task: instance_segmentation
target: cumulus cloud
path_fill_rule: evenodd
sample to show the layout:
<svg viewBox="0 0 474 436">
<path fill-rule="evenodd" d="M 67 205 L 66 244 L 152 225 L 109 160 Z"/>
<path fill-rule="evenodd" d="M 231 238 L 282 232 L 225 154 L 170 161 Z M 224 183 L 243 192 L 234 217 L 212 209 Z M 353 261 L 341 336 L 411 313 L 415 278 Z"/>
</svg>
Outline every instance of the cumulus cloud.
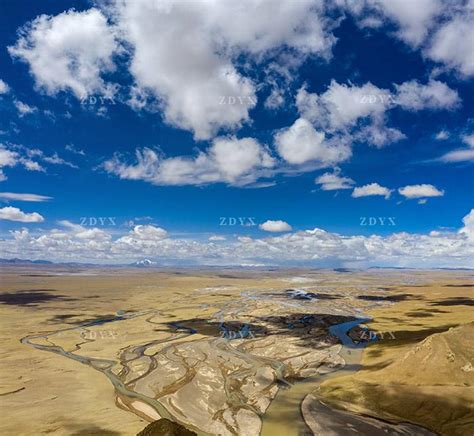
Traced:
<svg viewBox="0 0 474 436">
<path fill-rule="evenodd" d="M 300 115 L 313 123 L 318 127 L 331 131 L 335 131 L 348 129 L 355 126 L 359 120 L 367 117 L 378 118 L 382 117 L 390 104 L 388 98 L 379 98 L 376 96 L 385 96 L 390 95 L 389 91 L 377 87 L 369 82 L 361 86 L 357 86 L 342 84 L 332 80 L 327 90 L 323 93 L 319 95 L 307 92 L 304 87 L 299 90 L 296 98 L 296 102 Z"/>
<path fill-rule="evenodd" d="M 449 87 L 444 83 L 436 80 L 430 80 L 426 85 L 414 80 L 395 85 L 396 91 L 396 101 L 399 106 L 406 110 L 415 111 L 426 109 L 438 110 L 443 109 L 451 110 L 459 107 L 461 100 L 457 92 Z"/>
<path fill-rule="evenodd" d="M 337 143 L 333 141 L 326 141 L 324 132 L 317 131 L 309 121 L 303 118 L 298 118 L 293 125 L 278 132 L 275 136 L 275 142 L 278 153 L 284 160 L 291 164 L 303 164 L 307 162 L 313 161 L 322 167 L 326 167 L 347 160 L 351 155 L 350 147 L 343 143 Z"/>
<path fill-rule="evenodd" d="M 390 197 L 392 190 L 382 186 L 377 183 L 372 183 L 360 187 L 356 187 L 353 191 L 351 196 L 355 198 L 370 196 L 384 196 L 386 200 Z"/>
<path fill-rule="evenodd" d="M 26 213 L 17 208 L 13 207 L 5 207 L 0 209 L 0 220 L 5 220 L 21 222 L 26 223 L 34 223 L 43 222 L 44 218 L 40 214 L 36 212 L 30 213 Z"/>
<path fill-rule="evenodd" d="M 78 12 L 72 9 L 55 16 L 41 15 L 23 27 L 19 32 L 19 37 L 15 45 L 8 47 L 10 55 L 27 63 L 33 76 L 37 87 L 50 95 L 67 90 L 73 92 L 78 99 L 96 93 L 106 95 L 112 95 L 114 87 L 105 83 L 101 76 L 102 73 L 114 70 L 113 56 L 119 49 L 113 30 L 107 23 L 106 17 L 96 8 L 92 8 L 86 11 Z"/>
<path fill-rule="evenodd" d="M 7 149 L 5 147 L 3 144 L 0 144 L 0 167 L 10 166 L 14 166 L 16 164 L 18 156 L 18 153 L 15 152 Z"/>
<path fill-rule="evenodd" d="M 28 171 L 32 171 L 45 172 L 46 170 L 37 162 L 27 158 L 20 158 L 19 161 Z"/>
<path fill-rule="evenodd" d="M 17 153 L 7 149 L 1 144 L 0 145 L 0 181 L 3 181 L 7 179 L 7 176 L 4 174 L 3 169 L 5 167 L 11 167 L 16 165 L 18 161 L 18 155 Z"/>
<path fill-rule="evenodd" d="M 37 235 L 31 233 L 26 229 L 11 231 L 11 237 L 0 240 L 0 249 L 5 257 L 24 257 L 62 261 L 94 261 L 100 263 L 122 263 L 136 260 L 137 256 L 153 257 L 163 264 L 238 265 L 248 264 L 326 266 L 351 266 L 356 267 L 383 266 L 434 267 L 472 267 L 474 259 L 473 210 L 464 217 L 462 227 L 457 231 L 434 231 L 427 234 L 412 234 L 401 232 L 385 236 L 373 235 L 369 236 L 351 235 L 346 236 L 316 228 L 311 230 L 289 232 L 282 235 L 261 238 L 241 237 L 236 240 L 217 244 L 212 241 L 204 243 L 189 239 L 174 239 L 165 230 L 154 226 L 138 226 L 123 236 L 114 237 L 109 233 L 96 228 L 88 229 L 72 224 Z"/>
<path fill-rule="evenodd" d="M 474 39 L 474 6 L 473 1 L 469 2 L 465 11 L 440 27 L 435 34 L 428 48 L 425 53 L 430 58 L 435 61 L 443 63 L 448 67 L 457 71 L 463 76 L 471 78 L 474 74 L 474 51 L 472 48 L 472 42 Z"/>
<path fill-rule="evenodd" d="M 8 93 L 10 89 L 6 82 L 4 82 L 1 78 L 0 81 L 0 95 Z"/>
<path fill-rule="evenodd" d="M 424 198 L 429 197 L 438 197 L 444 195 L 444 191 L 439 189 L 434 186 L 430 184 L 419 184 L 417 185 L 408 185 L 404 187 L 398 189 L 399 194 L 400 194 L 408 199 Z"/>
<path fill-rule="evenodd" d="M 158 241 L 163 239 L 167 237 L 167 233 L 164 229 L 150 225 L 137 225 L 127 235 L 122 237 L 118 239 L 118 242 L 123 243 L 134 245 L 139 241 Z"/>
<path fill-rule="evenodd" d="M 327 172 L 320 176 L 315 179 L 315 183 L 321 185 L 321 189 L 324 191 L 340 190 L 345 189 L 351 189 L 355 182 L 351 178 L 340 176 L 340 169 L 336 168 L 332 173 Z"/>
<path fill-rule="evenodd" d="M 456 91 L 448 87 L 445 83 L 435 80 L 431 80 L 427 83 L 423 84 L 415 80 L 408 81 L 398 85 L 394 84 L 395 92 L 380 88 L 368 82 L 361 86 L 341 84 L 333 80 L 327 90 L 321 94 L 308 93 L 304 87 L 299 90 L 296 97 L 296 102 L 300 115 L 319 127 L 331 131 L 348 130 L 356 126 L 358 122 L 364 119 L 372 120 L 372 123 L 381 127 L 387 111 L 399 105 L 404 110 L 416 111 L 427 109 L 435 110 L 446 109 L 454 109 L 460 105 L 460 97 Z"/>
<path fill-rule="evenodd" d="M 358 132 L 354 134 L 354 138 L 359 142 L 366 142 L 376 147 L 377 148 L 381 148 L 389 144 L 394 143 L 406 138 L 406 135 L 399 130 L 395 128 L 389 127 L 379 120 L 364 127 Z"/>
<path fill-rule="evenodd" d="M 281 220 L 268 220 L 258 226 L 260 229 L 269 232 L 284 232 L 291 231 L 292 227 L 286 222 Z"/>
<path fill-rule="evenodd" d="M 135 96 L 140 95 L 136 108 L 147 106 L 146 95 L 150 95 L 160 102 L 166 121 L 170 124 L 193 132 L 196 139 L 208 139 L 217 134 L 221 128 L 236 129 L 249 119 L 249 111 L 256 105 L 256 84 L 239 72 L 234 60 L 242 53 L 249 53 L 257 57 L 281 48 L 293 49 L 302 55 L 312 54 L 327 57 L 335 40 L 329 29 L 329 18 L 324 18 L 322 2 L 309 0 L 274 2 L 270 0 L 248 0 L 243 7 L 239 2 L 215 2 L 149 1 L 135 2 L 116 0 L 107 8 L 120 30 L 121 35 L 132 48 L 130 70 L 136 82 Z M 238 103 L 228 104 L 235 99 Z"/>
<path fill-rule="evenodd" d="M 208 238 L 208 240 L 212 242 L 223 241 L 227 240 L 226 239 L 226 237 L 219 235 L 213 235 Z"/>
<path fill-rule="evenodd" d="M 472 210 L 464 217 L 462 221 L 463 221 L 464 227 L 460 229 L 460 233 L 465 235 L 472 241 L 474 241 L 474 209 L 470 209 Z"/>
<path fill-rule="evenodd" d="M 40 202 L 47 201 L 52 199 L 52 197 L 42 195 L 26 193 L 16 193 L 4 192 L 0 192 L 0 199 L 20 201 L 35 202 Z"/>
<path fill-rule="evenodd" d="M 413 2 L 404 0 L 375 0 L 370 3 L 376 10 L 393 22 L 397 24 L 399 28 L 396 33 L 399 38 L 411 46 L 416 47 L 422 43 L 435 22 L 436 17 L 442 13 L 443 9 L 443 3 L 439 0 L 418 0 Z"/>
<path fill-rule="evenodd" d="M 413 48 L 419 48 L 426 57 L 444 66 L 457 72 L 462 76 L 469 77 L 474 74 L 474 54 L 472 48 L 472 40 L 474 40 L 474 3 L 468 0 L 445 2 L 441 0 L 419 0 L 415 1 L 397 0 L 363 0 L 359 1 L 343 0 L 338 0 L 339 5 L 354 16 L 360 27 L 374 27 L 381 28 L 386 25 L 387 31 Z M 390 25 L 396 25 L 397 31 L 391 32 Z"/>
<path fill-rule="evenodd" d="M 308 120 L 317 128 L 333 136 L 336 141 L 345 135 L 349 142 L 365 142 L 380 147 L 405 138 L 404 134 L 397 129 L 386 126 L 386 113 L 393 105 L 390 91 L 376 87 L 369 82 L 361 86 L 341 84 L 333 80 L 327 90 L 321 94 L 310 93 L 302 86 L 296 96 L 296 104 L 301 117 Z"/>
<path fill-rule="evenodd" d="M 9 167 L 14 167 L 18 165 L 22 165 L 26 170 L 31 171 L 39 171 L 43 172 L 44 169 L 38 162 L 31 160 L 29 156 L 23 153 L 19 153 L 17 150 L 23 151 L 22 147 L 17 146 L 9 144 L 10 145 L 0 144 L 0 181 L 7 180 L 7 176 L 4 172 L 4 168 Z"/>
<path fill-rule="evenodd" d="M 19 116 L 21 117 L 35 113 L 37 111 L 37 107 L 31 106 L 25 103 L 18 100 L 15 100 L 15 106 L 18 111 Z"/>
<path fill-rule="evenodd" d="M 349 84 L 342 84 L 332 80 L 326 91 L 320 94 L 309 93 L 305 87 L 300 88 L 296 96 L 296 103 L 300 116 L 310 122 L 323 133 L 346 138 L 349 142 L 364 142 L 379 148 L 406 138 L 405 134 L 399 130 L 387 125 L 387 115 L 389 111 L 397 107 L 409 111 L 432 110 L 452 110 L 459 107 L 461 100 L 457 92 L 442 82 L 431 79 L 426 85 L 414 80 L 394 86 L 394 91 L 380 88 L 368 82 L 360 86 Z"/>
<path fill-rule="evenodd" d="M 121 161 L 120 157 L 116 156 L 103 164 L 104 169 L 109 173 L 117 175 L 122 179 L 143 180 L 158 185 L 199 185 L 220 182 L 241 186 L 252 183 L 273 166 L 275 162 L 267 149 L 252 138 L 246 138 L 238 139 L 232 136 L 215 138 L 210 148 L 205 152 L 200 151 L 195 157 L 182 157 L 164 158 L 155 151 L 148 148 L 136 151 L 136 164 L 128 164 Z"/>
</svg>

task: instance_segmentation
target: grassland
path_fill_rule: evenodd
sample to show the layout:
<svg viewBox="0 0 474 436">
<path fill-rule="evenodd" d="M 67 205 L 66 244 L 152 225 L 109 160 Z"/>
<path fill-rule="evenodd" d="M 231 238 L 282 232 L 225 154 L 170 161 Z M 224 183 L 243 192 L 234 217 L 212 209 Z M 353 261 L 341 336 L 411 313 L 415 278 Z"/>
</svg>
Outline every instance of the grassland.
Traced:
<svg viewBox="0 0 474 436">
<path fill-rule="evenodd" d="M 355 412 L 378 416 L 388 420 L 412 422 L 424 426 L 444 435 L 474 435 L 474 285 L 471 280 L 454 281 L 398 288 L 390 293 L 394 304 L 367 311 L 374 320 L 368 325 L 373 332 L 385 333 L 384 338 L 371 343 L 364 354 L 363 365 L 360 371 L 347 377 L 333 379 L 323 383 L 318 393 L 334 404 Z"/>
<path fill-rule="evenodd" d="M 472 346 L 469 337 L 472 318 L 472 275 L 467 272 L 401 272 L 397 271 L 341 272 L 326 270 L 236 271 L 226 270 L 78 269 L 53 266 L 17 267 L 3 268 L 0 277 L 1 360 L 0 375 L 0 406 L 6 419 L 0 420 L 0 433 L 6 435 L 54 434 L 61 435 L 135 435 L 156 419 L 168 418 L 199 434 L 258 434 L 262 428 L 271 428 L 274 434 L 292 434 L 300 416 L 299 403 L 281 403 L 283 388 L 307 393 L 316 391 L 337 406 L 396 422 L 407 421 L 445 432 L 469 429 L 471 417 L 466 405 L 472 393 Z M 329 332 L 330 326 L 368 315 L 374 319 L 367 327 L 376 332 L 394 332 L 394 336 L 370 344 L 364 356 L 362 370 L 345 378 L 332 378 L 316 390 L 320 376 L 344 367 L 340 343 Z M 430 352 L 420 341 L 435 334 L 431 347 L 441 356 L 452 351 L 461 372 L 437 364 L 441 359 L 424 359 Z M 308 298 L 289 292 L 292 288 L 312 294 Z M 398 362 L 410 359 L 411 373 Z M 269 422 L 267 416 L 280 416 L 276 422 Z M 436 420 L 424 419 L 435 411 Z M 268 413 L 270 404 L 278 413 Z M 350 331 L 357 341 L 358 330 Z M 412 353 L 415 346 L 421 347 L 419 353 Z"/>
</svg>

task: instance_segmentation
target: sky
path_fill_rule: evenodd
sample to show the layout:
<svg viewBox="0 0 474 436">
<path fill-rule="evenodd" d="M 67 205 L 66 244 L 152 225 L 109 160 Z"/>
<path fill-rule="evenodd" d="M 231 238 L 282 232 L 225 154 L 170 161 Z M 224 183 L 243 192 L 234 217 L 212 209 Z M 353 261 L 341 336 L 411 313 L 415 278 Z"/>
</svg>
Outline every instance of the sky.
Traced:
<svg viewBox="0 0 474 436">
<path fill-rule="evenodd" d="M 147 258 L 160 265 L 359 267 L 474 267 L 474 0 L 333 0 L 241 0 L 47 1 L 19 0 L 0 3 L 0 258 L 45 259 L 57 262 L 129 263 Z"/>
</svg>

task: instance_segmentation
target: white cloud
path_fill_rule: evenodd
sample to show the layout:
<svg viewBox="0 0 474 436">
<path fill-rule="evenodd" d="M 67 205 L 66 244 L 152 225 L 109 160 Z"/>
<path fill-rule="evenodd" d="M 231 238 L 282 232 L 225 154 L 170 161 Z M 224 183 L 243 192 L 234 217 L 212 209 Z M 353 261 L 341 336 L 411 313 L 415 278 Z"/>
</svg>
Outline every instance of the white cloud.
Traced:
<svg viewBox="0 0 474 436">
<path fill-rule="evenodd" d="M 6 82 L 4 82 L 1 78 L 0 81 L 0 95 L 8 93 L 10 89 Z"/>
<path fill-rule="evenodd" d="M 347 177 L 340 176 L 340 170 L 336 168 L 333 173 L 327 172 L 320 176 L 315 179 L 315 183 L 321 185 L 321 189 L 324 191 L 328 191 L 346 189 L 351 189 L 355 181 Z"/>
<path fill-rule="evenodd" d="M 117 175 L 122 179 L 143 180 L 158 185 L 198 185 L 221 182 L 239 186 L 247 185 L 254 182 L 272 168 L 275 162 L 267 149 L 252 138 L 219 137 L 214 139 L 210 148 L 205 152 L 200 151 L 196 157 L 182 157 L 164 158 L 160 156 L 153 150 L 146 148 L 136 152 L 137 164 L 124 164 L 117 155 L 102 165 L 107 172 Z"/>
<path fill-rule="evenodd" d="M 162 239 L 166 237 L 168 233 L 164 229 L 150 225 L 138 225 L 129 233 L 129 237 L 131 237 L 143 240 L 158 239 Z"/>
<path fill-rule="evenodd" d="M 35 171 L 40 171 L 45 172 L 45 170 L 36 160 L 34 161 L 31 159 L 38 159 L 49 164 L 58 165 L 65 165 L 77 169 L 78 167 L 74 164 L 60 157 L 56 152 L 52 155 L 45 154 L 42 150 L 33 148 L 29 148 L 25 146 L 21 145 L 13 145 L 12 143 L 11 147 L 19 151 L 26 156 L 19 159 L 19 162 L 23 164 L 28 170 Z"/>
<path fill-rule="evenodd" d="M 44 171 L 44 169 L 36 162 L 28 158 L 23 156 L 15 150 L 12 149 L 22 149 L 18 146 L 0 144 L 0 181 L 7 180 L 7 177 L 2 170 L 6 167 L 12 167 L 16 166 L 20 164 L 29 171 Z"/>
<path fill-rule="evenodd" d="M 29 115 L 37 111 L 37 107 L 31 106 L 25 103 L 18 100 L 16 100 L 14 104 L 18 111 L 20 117 L 22 117 L 26 115 Z"/>
<path fill-rule="evenodd" d="M 128 252 L 131 253 L 137 253 L 147 255 L 160 250 L 160 247 L 165 247 L 167 243 L 167 233 L 164 229 L 150 225 L 137 225 L 126 235 L 121 237 L 114 242 L 112 249 L 113 252 L 120 253 Z"/>
<path fill-rule="evenodd" d="M 8 48 L 10 54 L 15 58 L 20 59 L 28 64 L 32 75 L 38 88 L 50 95 L 67 90 L 73 92 L 77 98 L 83 98 L 93 93 L 108 95 L 112 95 L 114 87 L 105 83 L 101 76 L 102 72 L 108 72 L 114 69 L 113 55 L 117 52 L 119 48 L 114 36 L 113 29 L 108 25 L 105 17 L 98 9 L 92 8 L 86 11 L 78 12 L 71 9 L 56 16 L 41 15 L 20 30 L 18 39 L 15 45 Z"/>
<path fill-rule="evenodd" d="M 405 138 L 404 134 L 397 129 L 386 126 L 386 112 L 394 106 L 392 94 L 387 90 L 376 87 L 369 82 L 361 86 L 340 84 L 333 80 L 326 91 L 319 95 L 312 93 L 308 93 L 304 87 L 299 90 L 296 97 L 296 102 L 300 115 L 314 124 L 318 128 L 329 134 L 335 135 L 336 140 L 344 134 L 350 142 L 354 141 L 363 142 L 380 147 Z"/>
<path fill-rule="evenodd" d="M 269 232 L 287 232 L 292 230 L 292 228 L 287 222 L 280 220 L 268 220 L 258 226 L 260 229 Z"/>
<path fill-rule="evenodd" d="M 470 240 L 474 242 L 474 209 L 470 209 L 472 210 L 464 217 L 462 221 L 463 221 L 464 227 L 460 229 L 460 233 L 463 234 L 467 235 L 467 236 Z"/>
<path fill-rule="evenodd" d="M 352 197 L 356 198 L 370 196 L 384 196 L 386 200 L 390 197 L 392 190 L 382 186 L 377 183 L 372 183 L 360 187 L 356 187 L 352 193 Z"/>
<path fill-rule="evenodd" d="M 96 228 L 92 228 L 90 229 L 84 229 L 75 233 L 75 237 L 79 239 L 80 240 L 88 240 L 97 242 L 104 241 L 109 241 L 110 239 L 110 235 L 106 232 L 104 230 Z"/>
<path fill-rule="evenodd" d="M 461 138 L 464 143 L 469 147 L 467 148 L 459 148 L 451 151 L 445 154 L 436 160 L 446 163 L 470 162 L 474 162 L 474 134 L 470 134 L 468 135 L 462 135 Z"/>
<path fill-rule="evenodd" d="M 36 202 L 40 202 L 47 201 L 52 199 L 52 197 L 42 195 L 26 193 L 16 193 L 4 192 L 0 192 L 0 199 L 19 201 Z"/>
<path fill-rule="evenodd" d="M 474 210 L 463 218 L 464 226 L 458 231 L 437 231 L 426 234 L 395 233 L 387 236 L 340 235 L 319 229 L 291 232 L 276 236 L 259 238 L 243 237 L 228 242 L 216 243 L 211 241 L 203 243 L 190 239 L 175 239 L 169 236 L 164 229 L 152 226 L 137 227 L 125 235 L 113 238 L 111 234 L 98 229 L 88 229 L 72 224 L 37 235 L 32 234 L 26 229 L 11 231 L 11 237 L 0 240 L 0 249 L 4 257 L 24 257 L 62 261 L 95 261 L 99 263 L 124 263 L 136 260 L 137 256 L 153 258 L 163 264 L 174 265 L 178 264 L 225 265 L 258 264 L 290 266 L 345 266 L 360 267 L 375 266 L 440 267 L 472 267 L 474 259 Z"/>
<path fill-rule="evenodd" d="M 438 159 L 442 162 L 448 163 L 467 162 L 474 162 L 474 148 L 467 148 L 465 149 L 459 149 L 451 151 L 445 154 Z"/>
<path fill-rule="evenodd" d="M 448 2 L 440 0 L 364 0 L 357 1 L 347 0 L 337 0 L 338 4 L 353 15 L 360 27 L 373 27 L 382 28 L 385 24 L 388 34 L 392 33 L 411 47 L 420 49 L 425 56 L 459 73 L 466 78 L 474 75 L 474 54 L 472 48 L 472 42 L 474 38 L 474 4 L 472 0 L 464 0 Z M 390 26 L 391 22 L 397 26 L 397 30 L 391 33 Z"/>
<path fill-rule="evenodd" d="M 73 230 L 76 232 L 82 231 L 86 228 L 78 224 L 74 223 L 68 220 L 59 220 L 57 223 L 62 226 L 67 228 L 68 229 Z"/>
<path fill-rule="evenodd" d="M 444 195 L 444 191 L 439 189 L 434 186 L 430 184 L 420 184 L 416 185 L 408 185 L 404 187 L 397 189 L 400 194 L 408 199 L 424 198 L 429 197 L 438 197 Z"/>
<path fill-rule="evenodd" d="M 40 214 L 36 212 L 30 213 L 26 213 L 17 208 L 13 207 L 5 207 L 0 209 L 0 220 L 5 220 L 21 222 L 28 223 L 34 223 L 43 222 L 44 218 Z"/>
<path fill-rule="evenodd" d="M 72 144 L 67 144 L 65 147 L 66 150 L 72 153 L 77 154 L 83 156 L 85 156 L 85 152 L 84 151 L 80 149 L 76 149 Z"/>
<path fill-rule="evenodd" d="M 327 90 L 319 95 L 307 92 L 304 87 L 299 90 L 296 97 L 296 102 L 300 115 L 310 121 L 316 126 L 331 131 L 349 130 L 355 127 L 359 121 L 366 119 L 370 120 L 373 126 L 380 129 L 385 127 L 384 122 L 386 112 L 398 106 L 405 110 L 416 111 L 426 109 L 437 110 L 446 109 L 451 110 L 457 108 L 461 101 L 457 91 L 450 88 L 443 82 L 431 79 L 428 83 L 423 84 L 415 80 L 408 81 L 395 86 L 395 92 L 379 88 L 369 82 L 361 86 L 341 84 L 333 80 Z M 399 136 L 401 132 L 394 137 Z"/>
<path fill-rule="evenodd" d="M 28 171 L 34 171 L 45 172 L 45 169 L 37 162 L 30 159 L 24 158 L 20 158 L 19 161 Z"/>
<path fill-rule="evenodd" d="M 399 130 L 386 125 L 387 112 L 397 107 L 410 111 L 452 109 L 459 107 L 461 101 L 458 93 L 442 82 L 431 79 L 426 85 L 414 80 L 395 85 L 395 92 L 377 87 L 369 82 L 361 86 L 341 84 L 332 80 L 327 90 L 321 94 L 309 93 L 305 87 L 300 88 L 296 96 L 296 103 L 300 116 L 310 122 L 324 133 L 337 136 L 345 135 L 349 142 L 364 142 L 379 148 L 407 137 Z"/>
<path fill-rule="evenodd" d="M 252 138 L 244 138 L 239 140 L 235 138 L 226 138 L 221 137 L 214 140 L 210 150 L 212 159 L 216 163 L 220 173 L 222 174 L 225 180 L 234 183 L 241 177 L 252 172 L 258 167 L 271 168 L 274 164 L 274 160 L 270 155 L 257 141 Z"/>
<path fill-rule="evenodd" d="M 467 144 L 470 148 L 474 148 L 474 134 L 471 134 L 467 135 L 463 135 L 462 138 L 463 142 Z"/>
<path fill-rule="evenodd" d="M 53 153 L 55 154 L 51 156 L 43 156 L 42 159 L 46 162 L 51 164 L 64 165 L 77 169 L 79 167 L 72 163 L 71 163 L 60 157 L 59 157 L 57 153 Z"/>
<path fill-rule="evenodd" d="M 270 94 L 266 99 L 264 105 L 267 109 L 277 109 L 283 106 L 285 102 L 285 99 L 283 94 L 281 90 L 277 88 L 273 88 Z"/>
<path fill-rule="evenodd" d="M 4 146 L 0 144 L 0 167 L 10 166 L 14 166 L 16 164 L 18 156 L 18 153 L 12 151 L 5 148 L 4 147 Z"/>
<path fill-rule="evenodd" d="M 46 172 L 45 168 L 37 161 L 39 160 L 50 164 L 65 165 L 74 168 L 78 168 L 76 165 L 63 159 L 56 152 L 51 156 L 46 155 L 42 150 L 29 148 L 22 145 L 10 144 L 6 145 L 0 143 L 0 181 L 6 180 L 6 176 L 3 172 L 3 168 L 8 167 L 13 167 L 21 164 L 26 170 L 31 171 Z"/>
<path fill-rule="evenodd" d="M 11 151 L 7 149 L 1 144 L 0 145 L 0 181 L 3 181 L 7 179 L 6 175 L 4 174 L 3 169 L 5 167 L 11 167 L 16 165 L 18 161 L 18 153 Z"/>
<path fill-rule="evenodd" d="M 335 39 L 327 30 L 329 19 L 322 17 L 322 2 L 312 0 L 292 1 L 248 0 L 243 8 L 241 3 L 215 1 L 194 3 L 178 1 L 149 1 L 135 2 L 117 0 L 108 8 L 123 37 L 133 48 L 130 70 L 136 82 L 136 87 L 142 89 L 138 107 L 145 106 L 144 92 L 160 100 L 166 121 L 173 125 L 193 132 L 196 139 L 208 139 L 215 135 L 221 128 L 236 129 L 249 119 L 249 111 L 255 104 L 256 85 L 236 69 L 233 61 L 242 53 L 251 53 L 254 57 L 264 56 L 268 52 L 285 47 L 294 49 L 303 55 L 314 54 L 327 57 Z M 243 99 L 246 104 L 222 104 L 223 98 Z"/>
<path fill-rule="evenodd" d="M 435 135 L 435 139 L 440 140 L 445 140 L 449 138 L 449 132 L 445 130 L 441 130 Z"/>
<path fill-rule="evenodd" d="M 326 167 L 347 160 L 351 155 L 350 147 L 343 143 L 337 143 L 330 141 L 325 141 L 325 136 L 324 132 L 317 131 L 307 119 L 300 118 L 295 121 L 293 125 L 278 132 L 275 136 L 275 142 L 278 153 L 286 161 L 291 164 L 302 164 L 313 161 L 322 167 Z"/>
<path fill-rule="evenodd" d="M 430 29 L 435 23 L 435 18 L 442 13 L 444 7 L 442 1 L 438 0 L 418 0 L 414 1 L 406 0 L 376 0 L 368 3 L 376 7 L 377 11 L 381 12 L 388 18 L 400 26 L 396 34 L 401 39 L 413 47 L 419 46 L 425 39 Z"/>
<path fill-rule="evenodd" d="M 406 135 L 399 130 L 395 128 L 387 127 L 384 123 L 379 121 L 376 121 L 364 127 L 358 132 L 354 134 L 354 138 L 361 142 L 366 142 L 378 148 L 380 148 L 392 143 L 394 143 L 406 138 Z"/>
<path fill-rule="evenodd" d="M 474 51 L 472 47 L 474 39 L 474 5 L 471 1 L 466 8 L 466 10 L 441 26 L 434 35 L 429 47 L 425 52 L 428 57 L 435 61 L 440 62 L 457 71 L 463 76 L 471 78 L 474 74 Z"/>
<path fill-rule="evenodd" d="M 213 235 L 208 238 L 209 241 L 214 242 L 221 241 L 225 241 L 226 239 L 226 237 L 218 235 Z"/>
<path fill-rule="evenodd" d="M 326 91 L 320 95 L 308 93 L 304 87 L 299 90 L 296 98 L 296 102 L 300 115 L 313 123 L 318 127 L 332 131 L 344 130 L 355 126 L 360 119 L 369 117 L 378 118 L 382 117 L 389 106 L 389 98 L 383 98 L 390 95 L 389 91 L 376 87 L 369 82 L 361 86 L 357 86 L 342 84 L 332 80 L 330 85 Z"/>
<path fill-rule="evenodd" d="M 422 84 L 415 80 L 411 80 L 400 85 L 395 85 L 396 91 L 396 103 L 404 109 L 411 111 L 416 111 L 426 109 L 438 110 L 443 109 L 451 110 L 459 107 L 461 100 L 457 92 L 449 87 L 444 83 L 436 80 L 431 80 L 425 85 Z"/>
</svg>

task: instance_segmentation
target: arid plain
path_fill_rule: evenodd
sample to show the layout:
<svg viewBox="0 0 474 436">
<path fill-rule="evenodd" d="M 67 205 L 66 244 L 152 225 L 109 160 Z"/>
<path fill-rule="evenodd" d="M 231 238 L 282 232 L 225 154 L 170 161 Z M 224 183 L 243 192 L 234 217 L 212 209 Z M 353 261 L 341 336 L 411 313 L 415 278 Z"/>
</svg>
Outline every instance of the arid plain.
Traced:
<svg viewBox="0 0 474 436">
<path fill-rule="evenodd" d="M 329 270 L 186 270 L 83 268 L 51 266 L 3 266 L 0 284 L 0 307 L 2 343 L 0 377 L 1 435 L 55 434 L 62 435 L 137 435 L 151 422 L 166 418 L 198 434 L 277 435 L 410 434 L 474 435 L 474 297 L 474 273 L 470 271 L 432 271 L 373 269 L 367 271 Z"/>
</svg>

